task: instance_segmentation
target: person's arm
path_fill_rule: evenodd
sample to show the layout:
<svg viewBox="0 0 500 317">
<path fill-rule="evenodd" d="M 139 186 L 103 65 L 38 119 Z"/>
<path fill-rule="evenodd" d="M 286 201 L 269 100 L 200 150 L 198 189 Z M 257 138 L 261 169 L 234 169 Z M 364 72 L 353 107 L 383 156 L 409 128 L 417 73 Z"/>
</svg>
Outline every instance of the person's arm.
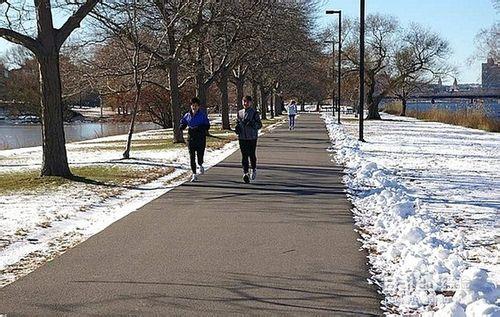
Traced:
<svg viewBox="0 0 500 317">
<path fill-rule="evenodd" d="M 258 130 L 260 130 L 262 127 L 262 123 L 259 112 L 256 111 L 254 115 L 254 128 Z"/>
<path fill-rule="evenodd" d="M 239 110 L 237 113 L 237 118 L 235 126 L 234 131 L 237 135 L 239 135 L 241 131 L 241 122 L 239 114 Z"/>
<path fill-rule="evenodd" d="M 208 113 L 205 113 L 206 123 L 207 129 L 206 127 L 207 131 L 209 130 L 211 126 L 210 121 L 208 117 Z"/>
<path fill-rule="evenodd" d="M 188 126 L 187 117 L 186 119 L 187 114 L 186 114 L 181 118 L 180 123 L 180 130 L 182 131 Z"/>
</svg>

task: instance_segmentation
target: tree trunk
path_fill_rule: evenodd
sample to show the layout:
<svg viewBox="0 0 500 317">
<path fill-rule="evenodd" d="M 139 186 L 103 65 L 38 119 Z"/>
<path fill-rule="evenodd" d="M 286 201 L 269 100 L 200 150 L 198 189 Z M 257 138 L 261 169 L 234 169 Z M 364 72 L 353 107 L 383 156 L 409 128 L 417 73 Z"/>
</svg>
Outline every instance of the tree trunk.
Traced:
<svg viewBox="0 0 500 317">
<path fill-rule="evenodd" d="M 207 86 L 206 88 L 204 82 L 197 82 L 197 85 L 196 94 L 200 101 L 200 106 L 204 108 L 208 107 L 207 106 Z"/>
<path fill-rule="evenodd" d="M 274 97 L 274 92 L 271 93 L 270 104 L 271 102 L 270 107 L 270 112 L 271 118 L 272 120 L 275 116 Z"/>
<path fill-rule="evenodd" d="M 262 86 L 259 85 L 260 93 L 260 97 L 261 103 L 260 101 L 261 109 L 261 115 L 263 120 L 266 120 L 267 118 L 267 106 L 268 108 L 267 99 L 267 94 Z"/>
<path fill-rule="evenodd" d="M 367 100 L 368 112 L 368 116 L 365 118 L 368 120 L 381 120 L 381 118 L 379 112 L 378 106 L 381 99 L 377 96 L 375 96 L 375 80 L 374 76 L 370 76 L 370 80 L 368 84 L 367 83 L 368 88 L 368 92 L 366 96 Z"/>
<path fill-rule="evenodd" d="M 274 99 L 275 115 L 277 116 L 281 116 L 282 114 L 282 101 L 281 97 L 277 94 L 274 94 Z"/>
<path fill-rule="evenodd" d="M 258 86 L 256 82 L 252 81 L 252 92 L 255 109 L 259 109 L 259 105 L 258 90 Z"/>
<path fill-rule="evenodd" d="M 65 138 L 63 118 L 63 110 L 61 96 L 62 91 L 61 87 L 59 61 L 59 51 L 54 47 L 48 55 L 38 56 L 39 67 L 40 71 L 40 81 L 42 116 L 42 135 L 43 159 L 41 172 L 41 176 L 54 176 L 69 177 L 72 175 L 68 165 L 67 154 L 65 144 Z"/>
<path fill-rule="evenodd" d="M 366 118 L 368 120 L 381 120 L 381 115 L 380 117 L 378 106 L 379 102 L 378 102 L 372 98 L 368 98 L 368 114 Z"/>
<path fill-rule="evenodd" d="M 178 79 L 178 64 L 174 61 L 169 67 L 169 85 L 170 91 L 172 120 L 174 139 L 173 138 L 174 143 L 185 143 L 182 132 L 180 128 L 181 110 L 180 95 Z"/>
<path fill-rule="evenodd" d="M 237 98 L 237 109 L 239 110 L 243 109 L 243 105 L 242 100 L 244 96 L 244 80 L 239 78 L 237 79 L 236 80 Z M 255 94 L 253 98 L 256 100 L 256 97 Z"/>
<path fill-rule="evenodd" d="M 301 104 L 301 111 L 304 112 L 305 112 L 305 101 L 302 101 Z"/>
<path fill-rule="evenodd" d="M 136 92 L 134 102 L 134 106 L 132 112 L 132 116 L 131 120 L 127 139 L 126 148 L 123 154 L 123 158 L 125 159 L 129 159 L 130 157 L 130 153 L 132 137 L 134 132 L 135 124 L 136 119 L 138 110 L 140 96 L 141 90 L 141 85 L 136 83 Z"/>
<path fill-rule="evenodd" d="M 318 101 L 316 107 L 316 112 L 320 112 L 320 101 Z"/>
<path fill-rule="evenodd" d="M 402 103 L 402 109 L 400 115 L 401 116 L 406 116 L 407 102 L 406 98 L 403 98 L 401 99 Z"/>
<path fill-rule="evenodd" d="M 219 82 L 219 89 L 221 93 L 221 102 L 222 124 L 222 129 L 227 130 L 231 129 L 230 128 L 229 110 L 228 91 L 228 76 L 229 76 L 228 72 L 224 72 L 221 74 L 221 78 Z"/>
</svg>

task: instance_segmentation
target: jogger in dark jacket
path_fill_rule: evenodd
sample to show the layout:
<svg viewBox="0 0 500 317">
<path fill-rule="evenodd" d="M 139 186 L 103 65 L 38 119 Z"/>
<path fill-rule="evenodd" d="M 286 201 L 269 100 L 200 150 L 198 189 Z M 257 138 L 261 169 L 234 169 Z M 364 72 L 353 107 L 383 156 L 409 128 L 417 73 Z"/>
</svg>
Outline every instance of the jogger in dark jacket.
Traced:
<svg viewBox="0 0 500 317">
<path fill-rule="evenodd" d="M 191 181 L 197 181 L 197 176 L 196 155 L 201 174 L 205 173 L 204 172 L 203 162 L 206 145 L 206 139 L 207 133 L 210 127 L 210 123 L 206 112 L 204 109 L 200 109 L 200 102 L 198 98 L 193 98 L 191 101 L 191 110 L 185 114 L 181 120 L 181 131 L 188 127 L 188 145 L 192 175 Z"/>
<path fill-rule="evenodd" d="M 243 105 L 244 109 L 239 110 L 237 116 L 237 124 L 234 131 L 238 134 L 240 149 L 242 154 L 243 178 L 244 182 L 248 183 L 256 178 L 256 166 L 257 164 L 256 151 L 258 135 L 258 130 L 262 128 L 262 124 L 259 113 L 252 107 L 252 96 L 245 96 L 243 99 Z M 249 173 L 249 158 L 252 170 L 251 176 Z"/>
</svg>

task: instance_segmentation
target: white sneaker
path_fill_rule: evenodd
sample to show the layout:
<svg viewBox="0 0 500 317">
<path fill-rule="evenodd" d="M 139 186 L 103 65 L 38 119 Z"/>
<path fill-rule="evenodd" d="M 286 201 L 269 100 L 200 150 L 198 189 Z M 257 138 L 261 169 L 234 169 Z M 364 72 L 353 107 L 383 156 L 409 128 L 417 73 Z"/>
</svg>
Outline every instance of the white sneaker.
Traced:
<svg viewBox="0 0 500 317">
<path fill-rule="evenodd" d="M 205 170 L 203 166 L 201 164 L 199 167 L 199 171 L 200 175 L 203 175 L 205 172 Z"/>
<path fill-rule="evenodd" d="M 196 174 L 192 174 L 191 180 L 189 181 L 194 182 L 198 180 L 198 178 Z"/>
<path fill-rule="evenodd" d="M 253 169 L 251 173 L 251 180 L 255 180 L 256 178 L 256 173 L 257 175 L 256 169 Z"/>
</svg>

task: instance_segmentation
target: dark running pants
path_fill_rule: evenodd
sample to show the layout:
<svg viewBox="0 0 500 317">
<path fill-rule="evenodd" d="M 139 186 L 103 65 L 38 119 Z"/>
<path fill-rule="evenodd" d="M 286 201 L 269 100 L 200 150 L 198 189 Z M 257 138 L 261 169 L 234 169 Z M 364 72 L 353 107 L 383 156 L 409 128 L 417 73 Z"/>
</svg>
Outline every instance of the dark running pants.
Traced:
<svg viewBox="0 0 500 317">
<path fill-rule="evenodd" d="M 198 165 L 203 165 L 204 161 L 204 155 L 206 144 L 206 142 L 198 142 L 194 143 L 193 141 L 193 144 L 189 144 L 188 148 L 189 148 L 190 161 L 191 169 L 194 175 L 195 173 L 196 175 L 196 156 L 197 158 Z"/>
<path fill-rule="evenodd" d="M 295 115 L 289 115 L 289 126 L 290 128 L 294 128 L 295 126 Z"/>
<path fill-rule="evenodd" d="M 243 170 L 245 174 L 249 172 L 249 158 L 251 164 L 252 170 L 256 168 L 257 161 L 256 154 L 257 139 L 253 140 L 239 140 L 239 143 L 242 156 L 242 162 Z"/>
</svg>

